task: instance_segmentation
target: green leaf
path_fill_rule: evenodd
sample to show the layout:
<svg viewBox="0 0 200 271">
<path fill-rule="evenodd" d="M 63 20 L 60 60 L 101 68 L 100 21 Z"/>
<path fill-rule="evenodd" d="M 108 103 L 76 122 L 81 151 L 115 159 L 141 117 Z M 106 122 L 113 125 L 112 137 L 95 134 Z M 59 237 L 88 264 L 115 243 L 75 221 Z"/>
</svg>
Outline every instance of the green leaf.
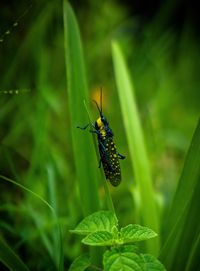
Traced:
<svg viewBox="0 0 200 271">
<path fill-rule="evenodd" d="M 190 147 L 188 151 L 183 169 L 171 207 L 168 219 L 166 219 L 166 236 L 164 245 L 162 249 L 160 258 L 167 268 L 167 269 L 179 271 L 186 270 L 188 271 L 193 270 L 199 270 L 199 264 L 200 230 L 199 208 L 200 190 L 200 123 L 199 121 L 192 139 Z"/>
<path fill-rule="evenodd" d="M 94 246 L 112 246 L 114 243 L 114 239 L 113 234 L 107 231 L 97 231 L 92 233 L 91 233 L 85 237 L 81 242 L 87 245 Z"/>
<path fill-rule="evenodd" d="M 125 246 L 117 248 L 112 248 L 111 250 L 107 250 L 104 254 L 103 259 L 103 263 L 105 270 L 106 271 L 117 271 L 121 270 L 126 271 L 142 271 L 141 264 L 141 258 L 135 252 L 135 246 L 134 246 L 128 245 L 130 246 Z"/>
<path fill-rule="evenodd" d="M 145 145 L 145 141 L 136 101 L 135 92 L 125 59 L 119 45 L 116 41 L 112 41 L 112 54 L 116 80 L 118 93 L 125 129 L 129 148 L 130 156 L 135 178 L 136 184 L 138 188 L 139 194 L 141 201 L 141 209 L 140 211 L 142 218 L 143 223 L 154 230 L 159 233 L 159 222 L 155 199 L 152 181 L 150 166 Z M 157 254 L 159 250 L 159 238 L 154 239 L 146 241 L 147 245 L 148 252 L 152 253 Z"/>
<path fill-rule="evenodd" d="M 123 228 L 121 228 L 120 234 L 121 232 L 121 236 L 120 236 L 123 241 L 123 243 L 132 242 L 134 242 L 146 240 L 157 236 L 157 234 L 152 230 L 147 227 L 144 227 L 140 225 L 134 224 L 130 224 Z"/>
<path fill-rule="evenodd" d="M 117 226 L 118 222 L 116 216 L 110 211 L 98 211 L 100 212 L 96 212 L 88 216 L 81 221 L 75 229 L 76 230 L 71 230 L 71 232 L 78 234 L 86 235 L 97 231 L 106 231 L 112 233 L 113 227 L 116 226 Z"/>
<path fill-rule="evenodd" d="M 127 246 L 122 246 L 117 248 L 113 248 L 110 250 L 108 250 L 104 253 L 103 260 L 105 271 L 116 271 L 120 270 L 127 271 L 166 271 L 166 270 L 162 264 L 153 256 L 148 254 L 137 254 L 137 252 L 135 246 L 129 245 L 125 245 Z"/>
<path fill-rule="evenodd" d="M 69 271 L 83 271 L 88 267 L 91 265 L 90 258 L 88 254 L 83 254 L 76 258 L 70 266 Z"/>
<path fill-rule="evenodd" d="M 153 256 L 149 254 L 140 254 L 141 259 L 142 257 L 143 263 L 140 265 L 142 266 L 142 270 L 147 271 L 166 271 L 165 267 L 162 264 L 162 263 Z"/>
<path fill-rule="evenodd" d="M 22 261 L 8 245 L 0 238 L 0 261 L 11 270 L 16 271 L 26 271 L 30 270 L 28 268 Z"/>
</svg>

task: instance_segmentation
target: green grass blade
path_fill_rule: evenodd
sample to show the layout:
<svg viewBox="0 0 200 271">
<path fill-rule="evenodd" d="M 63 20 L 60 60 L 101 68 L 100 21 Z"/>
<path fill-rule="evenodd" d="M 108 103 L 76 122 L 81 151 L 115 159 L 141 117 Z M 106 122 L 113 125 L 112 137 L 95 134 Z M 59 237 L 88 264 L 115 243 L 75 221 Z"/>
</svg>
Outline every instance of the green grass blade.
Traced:
<svg viewBox="0 0 200 271">
<path fill-rule="evenodd" d="M 88 101 L 88 89 L 83 56 L 83 52 L 79 30 L 75 15 L 68 1 L 64 0 L 63 5 L 64 34 L 65 57 L 67 73 L 67 80 L 68 102 L 70 116 L 71 128 L 70 126 L 73 146 L 76 175 L 76 179 L 78 182 L 79 191 L 83 213 L 86 216 L 100 209 L 97 180 L 97 173 L 98 167 L 96 161 L 95 151 L 93 146 L 92 137 L 88 131 L 83 131 L 75 127 L 80 126 L 85 126 L 88 122 L 88 116 L 84 106 L 84 100 Z M 91 256 L 94 262 L 98 263 L 100 258 L 100 253 L 95 249 L 91 249 Z"/>
<path fill-rule="evenodd" d="M 85 71 L 82 46 L 77 22 L 73 11 L 69 3 L 65 0 L 63 3 L 64 31 L 65 54 L 67 74 L 67 80 L 68 100 L 71 125 L 71 131 L 73 146 L 76 171 L 76 176 L 78 181 L 81 203 L 83 207 L 84 215 L 87 215 L 99 209 L 99 202 L 96 172 L 98 170 L 91 136 L 88 131 L 83 131 L 76 128 L 77 125 L 82 126 L 88 123 L 88 118 L 86 110 L 85 110 L 83 101 L 88 99 L 88 90 Z"/>
<path fill-rule="evenodd" d="M 200 232 L 199 230 L 199 234 L 197 238 L 196 239 L 196 240 L 193 245 L 192 251 L 190 253 L 189 258 L 187 262 L 187 267 L 186 265 L 185 271 L 195 270 L 199 270 L 200 268 L 199 258 L 200 244 Z"/>
<path fill-rule="evenodd" d="M 117 42 L 115 40 L 112 44 L 112 52 L 115 74 L 116 79 L 119 98 L 125 127 L 128 144 L 129 146 L 130 156 L 135 175 L 136 184 L 139 190 L 140 195 L 141 199 L 141 212 L 142 222 L 144 226 L 147 226 L 154 230 L 157 233 L 159 233 L 158 215 L 156 211 L 156 207 L 154 194 L 151 177 L 150 167 L 145 146 L 143 134 L 135 98 L 134 95 L 134 90 L 128 70 L 121 50 Z M 155 240 L 151 240 L 147 241 L 147 248 L 148 252 L 152 253 L 157 254 L 159 247 L 159 242 L 157 237 Z"/>
<path fill-rule="evenodd" d="M 0 175 L 0 178 L 17 186 L 31 194 L 35 197 L 39 199 L 42 202 L 50 209 L 53 214 L 55 214 L 54 210 L 50 204 L 44 199 L 39 195 L 31 190 L 20 184 L 20 183 L 13 180 L 2 175 Z"/>
<path fill-rule="evenodd" d="M 54 253 L 58 268 L 59 271 L 63 271 L 64 265 L 63 267 L 64 260 L 64 256 L 62 240 L 62 234 L 60 225 L 58 219 L 52 234 L 53 234 Z M 53 168 L 53 164 L 50 163 L 47 167 L 48 182 L 49 194 L 49 201 L 51 205 L 54 209 L 57 218 L 58 211 L 58 207 L 57 209 L 58 204 L 57 202 L 58 200 L 56 194 L 56 186 L 55 173 L 55 169 Z M 54 215 L 52 218 L 54 219 Z"/>
<path fill-rule="evenodd" d="M 26 271 L 30 270 L 28 268 L 16 254 L 0 237 L 0 261 L 4 263 L 9 269 L 9 270 L 18 271 Z"/>
<path fill-rule="evenodd" d="M 199 252 L 197 252 L 199 245 L 200 228 L 199 211 L 200 185 L 200 121 L 198 124 L 191 143 L 186 159 L 176 192 L 170 210 L 168 219 L 166 222 L 167 237 L 161 253 L 161 259 L 169 271 L 170 270 L 182 271 L 187 266 L 197 266 L 199 262 Z M 186 269 L 189 270 L 198 270 L 196 268 L 194 269 Z"/>
</svg>

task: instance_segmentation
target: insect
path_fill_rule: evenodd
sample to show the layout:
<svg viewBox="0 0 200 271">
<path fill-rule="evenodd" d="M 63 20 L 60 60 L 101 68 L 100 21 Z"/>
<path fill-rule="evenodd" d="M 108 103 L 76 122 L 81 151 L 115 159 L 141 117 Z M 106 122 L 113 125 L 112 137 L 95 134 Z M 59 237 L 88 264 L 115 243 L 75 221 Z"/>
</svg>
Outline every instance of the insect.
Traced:
<svg viewBox="0 0 200 271">
<path fill-rule="evenodd" d="M 94 99 L 93 101 L 96 105 L 99 113 L 100 115 L 97 119 L 93 125 L 92 123 L 93 130 L 90 130 L 91 133 L 95 133 L 97 136 L 99 152 L 100 155 L 99 168 L 103 165 L 104 172 L 106 179 L 108 179 L 113 186 L 117 186 L 120 184 L 121 180 L 121 171 L 119 161 L 119 159 L 125 159 L 125 156 L 124 156 L 117 152 L 117 151 L 113 138 L 114 135 L 111 128 L 110 129 L 109 124 L 102 112 L 102 87 L 100 90 L 100 108 L 98 104 Z M 80 127 L 78 126 L 77 128 L 84 130 L 90 125 L 88 124 L 84 127 Z"/>
</svg>

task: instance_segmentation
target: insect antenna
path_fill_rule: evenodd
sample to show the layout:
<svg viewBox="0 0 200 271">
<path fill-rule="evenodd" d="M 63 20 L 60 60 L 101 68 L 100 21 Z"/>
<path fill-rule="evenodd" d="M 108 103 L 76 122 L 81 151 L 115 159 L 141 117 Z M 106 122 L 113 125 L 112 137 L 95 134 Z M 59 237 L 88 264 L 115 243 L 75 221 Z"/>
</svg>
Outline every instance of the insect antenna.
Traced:
<svg viewBox="0 0 200 271">
<path fill-rule="evenodd" d="M 102 86 L 100 89 L 100 108 L 98 104 L 95 100 L 92 100 L 96 105 L 99 112 L 100 116 L 102 116 Z"/>
<path fill-rule="evenodd" d="M 92 100 L 96 105 L 99 112 L 100 116 L 102 116 L 102 113 L 97 102 L 94 100 Z"/>
<path fill-rule="evenodd" d="M 102 87 L 100 87 L 100 110 L 102 116 Z"/>
</svg>

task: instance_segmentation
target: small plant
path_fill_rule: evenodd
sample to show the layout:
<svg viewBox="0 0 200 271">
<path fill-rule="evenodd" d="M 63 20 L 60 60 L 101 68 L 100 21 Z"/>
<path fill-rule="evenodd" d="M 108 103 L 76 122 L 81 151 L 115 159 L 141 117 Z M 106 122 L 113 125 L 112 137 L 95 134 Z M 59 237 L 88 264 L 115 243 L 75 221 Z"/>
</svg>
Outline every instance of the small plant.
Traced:
<svg viewBox="0 0 200 271">
<path fill-rule="evenodd" d="M 163 265 L 152 255 L 139 253 L 138 248 L 134 245 L 132 243 L 141 241 L 156 237 L 157 235 L 154 231 L 146 227 L 136 224 L 130 224 L 119 229 L 117 218 L 113 212 L 109 211 L 98 211 L 88 216 L 81 221 L 75 229 L 70 231 L 73 233 L 86 236 L 82 240 L 83 244 L 91 246 L 100 246 L 111 247 L 104 252 L 102 262 L 103 260 L 103 269 L 100 268 L 93 264 L 91 259 L 88 254 L 84 254 L 75 259 L 71 265 L 69 271 L 81 271 L 86 270 L 89 266 L 93 270 L 103 270 L 108 271 L 125 270 L 130 271 L 134 270 L 141 271 L 164 271 L 165 269 Z"/>
</svg>

